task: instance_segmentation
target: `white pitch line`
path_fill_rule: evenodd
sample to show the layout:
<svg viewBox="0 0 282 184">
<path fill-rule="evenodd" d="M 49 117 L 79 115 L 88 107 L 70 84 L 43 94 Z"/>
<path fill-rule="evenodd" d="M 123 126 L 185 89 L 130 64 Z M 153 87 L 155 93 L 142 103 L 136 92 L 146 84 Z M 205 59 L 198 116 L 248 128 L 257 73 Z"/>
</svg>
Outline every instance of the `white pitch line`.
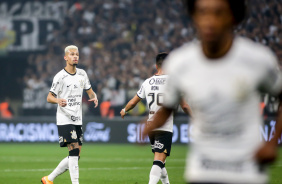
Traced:
<svg viewBox="0 0 282 184">
<path fill-rule="evenodd" d="M 84 171 L 97 170 L 137 170 L 148 169 L 151 167 L 118 167 L 116 168 L 105 167 L 101 168 L 79 168 L 80 171 Z M 0 172 L 40 172 L 46 171 L 50 171 L 54 170 L 50 168 L 44 168 L 42 169 L 8 169 L 0 170 Z M 167 167 L 167 169 L 184 169 L 184 167 Z M 282 165 L 274 165 L 276 166 L 271 166 L 274 167 L 282 167 Z"/>
<path fill-rule="evenodd" d="M 79 168 L 80 171 L 98 170 L 135 170 L 150 169 L 150 167 L 123 167 L 111 168 L 105 167 L 103 168 Z M 0 169 L 0 172 L 40 172 L 47 171 L 51 171 L 54 169 L 50 169 L 44 168 L 46 169 L 6 169 L 1 171 Z M 182 167 L 166 167 L 169 169 L 185 169 Z"/>
<path fill-rule="evenodd" d="M 83 157 L 82 155 L 81 159 L 85 162 L 89 161 L 94 162 L 111 162 L 115 161 L 126 162 L 148 162 L 146 161 L 151 162 L 152 160 L 151 158 L 137 159 L 127 159 L 121 158 L 103 159 L 95 158 Z M 21 159 L 16 162 L 24 162 L 22 163 L 29 162 L 47 162 L 45 161 L 52 162 L 59 162 L 59 159 L 50 158 L 48 159 L 38 158 L 38 159 L 22 157 L 0 157 L 0 160 L 10 161 L 18 159 Z M 173 158 L 166 160 L 169 162 L 185 162 L 186 160 L 187 159 L 182 159 Z"/>
</svg>

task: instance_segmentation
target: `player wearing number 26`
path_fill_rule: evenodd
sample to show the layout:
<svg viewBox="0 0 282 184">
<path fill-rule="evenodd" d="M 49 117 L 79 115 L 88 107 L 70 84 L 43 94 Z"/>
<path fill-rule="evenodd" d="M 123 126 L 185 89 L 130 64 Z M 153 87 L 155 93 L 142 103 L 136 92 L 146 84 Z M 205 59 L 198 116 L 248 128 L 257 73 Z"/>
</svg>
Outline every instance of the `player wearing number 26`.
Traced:
<svg viewBox="0 0 282 184">
<path fill-rule="evenodd" d="M 128 103 L 124 109 L 122 109 L 120 113 L 122 118 L 126 115 L 128 111 L 134 108 L 138 102 L 145 98 L 148 104 L 149 112 L 148 123 L 152 119 L 155 113 L 160 109 L 165 97 L 165 92 L 164 87 L 167 80 L 169 76 L 164 74 L 162 68 L 162 64 L 168 53 L 159 53 L 156 58 L 156 62 L 157 74 L 145 80 L 140 89 L 137 93 Z M 166 157 L 170 155 L 171 145 L 172 141 L 173 123 L 173 114 L 171 114 L 165 124 L 161 127 L 153 131 L 149 134 L 152 150 L 154 154 L 154 160 L 152 168 L 150 173 L 150 177 L 149 184 L 157 184 L 160 178 L 163 184 L 169 184 L 169 181 L 167 171 L 165 167 L 165 163 Z M 186 114 L 190 114 L 190 107 L 182 99 L 180 103 L 182 108 Z M 149 126 L 149 124 L 146 125 Z"/>
</svg>

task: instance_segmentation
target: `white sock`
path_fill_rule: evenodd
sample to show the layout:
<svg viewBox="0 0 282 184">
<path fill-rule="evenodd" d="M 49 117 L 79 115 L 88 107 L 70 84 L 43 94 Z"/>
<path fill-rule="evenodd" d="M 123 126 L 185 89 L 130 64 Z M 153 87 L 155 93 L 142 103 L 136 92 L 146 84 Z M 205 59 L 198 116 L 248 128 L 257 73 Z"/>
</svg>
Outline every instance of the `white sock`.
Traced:
<svg viewBox="0 0 282 184">
<path fill-rule="evenodd" d="M 169 184 L 169 180 L 167 171 L 165 167 L 162 169 L 161 176 L 161 178 L 160 178 L 162 182 L 162 184 Z"/>
<path fill-rule="evenodd" d="M 69 170 L 72 183 L 73 184 L 79 184 L 79 173 L 78 160 L 78 156 L 69 156 L 69 163 L 68 161 L 69 166 Z"/>
<path fill-rule="evenodd" d="M 48 174 L 48 178 L 50 181 L 54 181 L 55 178 L 60 175 L 66 171 L 67 171 L 68 167 L 68 157 L 67 157 L 63 159 L 53 171 L 49 176 Z"/>
<path fill-rule="evenodd" d="M 150 177 L 149 184 L 157 184 L 160 179 L 162 170 L 159 166 L 155 165 L 153 165 L 151 170 L 150 173 Z"/>
</svg>

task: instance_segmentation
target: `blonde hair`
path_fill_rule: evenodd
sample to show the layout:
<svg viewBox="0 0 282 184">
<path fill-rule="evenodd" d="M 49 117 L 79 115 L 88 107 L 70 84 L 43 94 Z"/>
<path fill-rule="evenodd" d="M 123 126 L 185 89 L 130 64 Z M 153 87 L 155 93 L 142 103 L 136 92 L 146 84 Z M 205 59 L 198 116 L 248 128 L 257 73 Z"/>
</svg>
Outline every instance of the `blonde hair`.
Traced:
<svg viewBox="0 0 282 184">
<path fill-rule="evenodd" d="M 78 47 L 74 45 L 70 45 L 66 47 L 65 50 L 65 55 L 68 51 L 69 52 L 70 49 L 74 49 L 78 50 Z"/>
</svg>

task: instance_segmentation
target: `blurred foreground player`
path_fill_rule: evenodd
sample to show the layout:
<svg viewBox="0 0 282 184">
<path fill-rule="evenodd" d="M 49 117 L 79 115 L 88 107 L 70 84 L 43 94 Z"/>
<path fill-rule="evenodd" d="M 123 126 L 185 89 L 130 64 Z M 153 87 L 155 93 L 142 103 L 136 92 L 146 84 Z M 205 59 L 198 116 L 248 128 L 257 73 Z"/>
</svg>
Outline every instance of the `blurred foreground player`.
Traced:
<svg viewBox="0 0 282 184">
<path fill-rule="evenodd" d="M 199 40 L 185 45 L 171 53 L 165 62 L 164 70 L 170 77 L 167 83 L 167 97 L 164 102 L 164 107 L 156 113 L 153 120 L 142 134 L 147 134 L 152 130 L 161 126 L 169 116 L 182 94 L 188 99 L 193 111 L 193 141 L 187 161 L 185 175 L 186 181 L 193 184 L 224 183 L 265 184 L 269 181 L 265 164 L 274 160 L 276 156 L 278 137 L 281 133 L 281 118 L 280 107 L 276 129 L 276 134 L 271 142 L 264 143 L 260 142 L 259 125 L 263 124 L 259 107 L 260 97 L 259 93 L 264 92 L 277 95 L 281 92 L 282 80 L 276 57 L 269 49 L 246 38 L 242 38 L 234 35 L 233 30 L 244 19 L 246 10 L 246 2 L 242 0 L 186 0 L 185 3 L 195 25 Z"/>
<path fill-rule="evenodd" d="M 154 115 L 160 108 L 163 102 L 164 98 L 166 92 L 164 86 L 170 76 L 164 74 L 162 68 L 162 64 L 164 60 L 167 56 L 167 53 L 161 53 L 156 56 L 156 62 L 157 74 L 151 77 L 144 81 L 140 89 L 137 93 L 128 103 L 124 109 L 122 109 L 120 113 L 123 119 L 126 113 L 135 107 L 139 101 L 140 101 L 145 97 L 149 108 L 149 117 L 147 121 L 150 121 Z M 165 124 L 161 127 L 153 130 L 149 135 L 150 140 L 153 154 L 154 152 L 154 159 L 149 178 L 149 184 L 157 184 L 161 178 L 162 184 L 169 184 L 168 174 L 165 167 L 165 163 L 166 157 L 170 155 L 172 141 L 173 123 L 173 115 L 172 112 Z M 180 104 L 185 114 L 190 114 L 191 111 L 189 106 L 182 100 Z"/>
<path fill-rule="evenodd" d="M 56 115 L 59 137 L 59 142 L 61 147 L 68 147 L 69 152 L 69 156 L 63 159 L 51 174 L 42 178 L 41 181 L 44 184 L 53 184 L 53 180 L 59 175 L 63 173 L 69 169 L 72 184 L 79 184 L 79 171 L 78 162 L 82 145 L 83 138 L 82 123 L 82 101 L 83 89 L 85 89 L 89 97 L 89 101 L 93 101 L 95 104 L 95 109 L 98 105 L 97 97 L 92 88 L 86 72 L 82 69 L 76 68 L 79 58 L 79 52 L 77 46 L 72 45 L 65 48 L 65 54 L 64 58 L 66 61 L 66 67 L 56 74 L 53 80 L 53 83 L 47 98 L 48 103 L 58 104 L 57 113 L 57 117 Z"/>
</svg>

